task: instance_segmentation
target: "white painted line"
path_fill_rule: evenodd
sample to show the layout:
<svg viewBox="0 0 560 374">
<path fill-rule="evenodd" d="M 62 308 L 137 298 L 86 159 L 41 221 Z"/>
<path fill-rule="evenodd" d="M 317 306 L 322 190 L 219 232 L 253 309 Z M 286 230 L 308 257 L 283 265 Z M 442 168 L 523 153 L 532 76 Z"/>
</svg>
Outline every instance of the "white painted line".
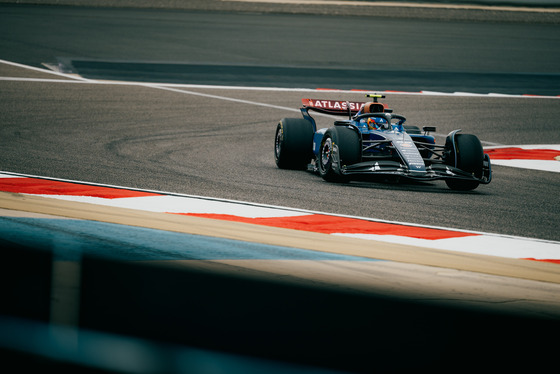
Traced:
<svg viewBox="0 0 560 374">
<path fill-rule="evenodd" d="M 315 5 L 355 6 L 368 7 L 400 7 L 417 8 L 440 9 L 480 10 L 506 11 L 515 12 L 529 12 L 552 13 L 559 13 L 560 9 L 554 8 L 544 8 L 515 6 L 493 5 L 454 4 L 419 3 L 415 2 L 387 1 L 359 1 L 321 0 L 221 0 L 228 2 L 246 2 L 272 4 Z"/>
<path fill-rule="evenodd" d="M 309 215 L 309 213 L 295 211 L 288 208 L 273 208 L 264 206 L 254 205 L 252 203 L 224 201 L 218 200 L 209 200 L 186 196 L 171 196 L 163 194 L 159 196 L 115 198 L 111 199 L 86 196 L 60 195 L 34 195 L 49 198 L 107 206 L 139 210 L 152 212 L 167 213 L 192 214 L 221 214 L 249 218 L 272 218 L 302 216 Z"/>
<path fill-rule="evenodd" d="M 529 150 L 544 150 L 542 149 L 556 150 L 560 151 L 560 144 L 531 144 L 529 145 L 503 145 L 492 147 L 493 148 L 519 148 Z"/>
<path fill-rule="evenodd" d="M 513 155 L 511 159 L 492 158 L 492 154 L 490 154 L 491 164 L 496 165 L 519 168 L 552 172 L 560 172 L 560 159 L 515 159 Z M 556 150 L 560 152 L 560 144 L 538 144 L 536 145 L 504 145 L 485 147 L 484 148 L 487 152 L 496 149 L 502 149 L 517 148 L 525 150 Z"/>
<path fill-rule="evenodd" d="M 153 84 L 145 84 L 142 86 L 150 87 L 156 89 L 164 90 L 179 93 L 216 99 L 252 105 L 256 106 L 260 106 L 288 111 L 297 112 L 301 110 L 292 108 L 279 106 L 271 104 L 245 100 L 233 98 L 225 96 L 216 95 L 179 89 L 163 86 L 165 85 Z"/>
<path fill-rule="evenodd" d="M 78 76 L 67 74 L 62 73 L 50 70 L 39 68 L 34 67 L 27 65 L 17 63 L 0 59 L 0 63 L 25 69 L 39 72 L 49 74 L 65 77 L 71 79 L 83 81 L 89 81 L 88 79 Z"/>
<path fill-rule="evenodd" d="M 48 78 L 29 78 L 9 77 L 0 77 L 0 81 L 5 81 L 24 82 L 47 83 L 55 83 L 78 84 L 85 84 L 83 83 L 95 84 L 96 82 L 89 81 L 75 80 L 50 79 Z"/>
<path fill-rule="evenodd" d="M 400 91 L 356 90 L 329 89 L 317 88 L 292 88 L 270 87 L 234 86 L 212 85 L 179 84 L 148 82 L 97 80 L 88 79 L 72 74 L 67 74 L 50 70 L 42 69 L 16 63 L 0 59 L 0 63 L 6 64 L 41 72 L 52 74 L 71 79 L 80 81 L 80 83 L 115 85 L 119 85 L 142 86 L 157 89 L 162 89 L 175 92 L 244 103 L 291 111 L 299 111 L 299 109 L 289 108 L 231 98 L 223 96 L 207 94 L 180 89 L 178 88 L 233 90 L 248 90 L 290 92 L 328 92 L 351 93 L 356 94 L 362 92 L 374 92 L 389 95 L 414 95 L 468 97 L 501 97 L 514 98 L 537 99 L 560 99 L 560 95 L 556 96 L 538 95 L 519 95 L 499 94 L 493 93 L 485 94 L 458 92 L 447 93 L 443 92 L 425 91 L 412 92 Z M 60 80 L 46 80 L 38 78 L 0 77 L 0 80 L 13 81 L 18 81 L 64 83 L 77 83 L 72 81 Z"/>
<path fill-rule="evenodd" d="M 543 171 L 554 172 L 560 173 L 560 162 L 552 160 L 521 160 L 517 159 L 511 160 L 505 160 L 497 159 L 495 160 L 491 159 L 491 164 L 496 165 L 526 169 Z"/>
<path fill-rule="evenodd" d="M 332 235 L 387 242 L 391 243 L 416 246 L 420 247 L 466 253 L 495 256 L 499 257 L 520 259 L 521 258 L 530 258 L 540 260 L 560 260 L 560 242 L 494 234 L 484 234 L 455 238 L 450 238 L 431 240 L 391 235 L 359 234 L 336 233 Z"/>
</svg>

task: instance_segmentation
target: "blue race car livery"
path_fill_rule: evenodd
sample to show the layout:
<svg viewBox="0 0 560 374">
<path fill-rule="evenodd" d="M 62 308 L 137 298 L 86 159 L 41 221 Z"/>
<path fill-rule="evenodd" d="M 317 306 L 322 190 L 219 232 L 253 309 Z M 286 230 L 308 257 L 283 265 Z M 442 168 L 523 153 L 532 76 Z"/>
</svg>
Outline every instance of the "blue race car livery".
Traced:
<svg viewBox="0 0 560 374">
<path fill-rule="evenodd" d="M 357 102 L 311 99 L 303 99 L 301 111 L 303 118 L 284 118 L 277 124 L 274 153 L 277 166 L 284 169 L 305 169 L 318 173 L 325 180 L 331 182 L 343 182 L 377 176 L 410 179 L 420 181 L 444 180 L 449 188 L 456 190 L 473 190 L 481 184 L 490 184 L 492 174 L 489 156 L 485 154 L 478 138 L 474 135 L 461 133 L 459 129 L 448 134 L 444 145 L 436 145 L 435 138 L 429 133 L 436 131 L 435 127 L 424 126 L 421 131 L 417 126 L 405 125 L 406 117 L 394 113 L 384 104 L 377 101 L 384 95 L 367 94 L 374 101 L 366 102 Z M 310 115 L 310 111 L 336 116 L 346 116 L 347 119 L 335 120 L 332 127 L 318 129 L 315 119 Z"/>
</svg>

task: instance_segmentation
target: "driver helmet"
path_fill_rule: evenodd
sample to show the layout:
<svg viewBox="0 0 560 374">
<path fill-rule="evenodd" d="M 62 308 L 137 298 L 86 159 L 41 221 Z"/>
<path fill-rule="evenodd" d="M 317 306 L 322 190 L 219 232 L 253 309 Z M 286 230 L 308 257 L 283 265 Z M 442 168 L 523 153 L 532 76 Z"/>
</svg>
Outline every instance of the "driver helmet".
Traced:
<svg viewBox="0 0 560 374">
<path fill-rule="evenodd" d="M 367 119 L 368 129 L 373 130 L 383 128 L 388 128 L 388 124 L 386 120 L 384 118 L 376 117 L 371 117 Z"/>
</svg>

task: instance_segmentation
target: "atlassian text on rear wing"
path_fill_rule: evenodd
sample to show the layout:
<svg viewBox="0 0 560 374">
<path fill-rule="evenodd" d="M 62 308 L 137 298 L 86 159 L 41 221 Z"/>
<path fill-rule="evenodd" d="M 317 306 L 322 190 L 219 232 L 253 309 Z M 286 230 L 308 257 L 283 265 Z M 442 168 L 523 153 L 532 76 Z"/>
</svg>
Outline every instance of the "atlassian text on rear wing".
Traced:
<svg viewBox="0 0 560 374">
<path fill-rule="evenodd" d="M 324 112 L 336 114 L 347 114 L 349 109 L 352 114 L 356 114 L 361 108 L 365 103 L 363 102 L 348 101 L 328 100 L 313 99 L 303 98 L 302 101 L 304 108 L 315 109 L 313 110 Z"/>
</svg>

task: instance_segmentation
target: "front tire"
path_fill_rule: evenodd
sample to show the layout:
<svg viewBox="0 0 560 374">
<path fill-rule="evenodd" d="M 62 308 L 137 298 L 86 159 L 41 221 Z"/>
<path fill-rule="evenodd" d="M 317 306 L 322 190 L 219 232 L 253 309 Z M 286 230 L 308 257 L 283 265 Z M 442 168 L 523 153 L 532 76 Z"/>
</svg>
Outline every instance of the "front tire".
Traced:
<svg viewBox="0 0 560 374">
<path fill-rule="evenodd" d="M 453 149 L 453 145 L 449 137 L 446 142 L 446 154 L 448 155 L 446 163 L 472 175 L 474 178 L 481 178 L 483 173 L 483 167 L 484 155 L 483 148 L 480 141 L 475 135 L 467 134 L 457 134 L 455 137 L 455 149 Z M 478 187 L 479 181 L 471 180 L 450 179 L 445 181 L 448 187 L 454 190 L 466 191 L 473 190 Z"/>
<path fill-rule="evenodd" d="M 301 170 L 306 168 L 312 156 L 312 149 L 314 129 L 312 123 L 304 119 L 284 118 L 278 124 L 276 129 L 274 155 L 277 166 L 282 169 L 290 169 Z"/>
<path fill-rule="evenodd" d="M 342 166 L 355 164 L 361 161 L 361 149 L 359 135 L 353 129 L 346 127 L 332 127 L 327 130 L 322 139 L 317 161 L 319 173 L 324 180 L 331 182 L 346 182 L 350 179 L 338 170 L 338 165 Z"/>
</svg>

